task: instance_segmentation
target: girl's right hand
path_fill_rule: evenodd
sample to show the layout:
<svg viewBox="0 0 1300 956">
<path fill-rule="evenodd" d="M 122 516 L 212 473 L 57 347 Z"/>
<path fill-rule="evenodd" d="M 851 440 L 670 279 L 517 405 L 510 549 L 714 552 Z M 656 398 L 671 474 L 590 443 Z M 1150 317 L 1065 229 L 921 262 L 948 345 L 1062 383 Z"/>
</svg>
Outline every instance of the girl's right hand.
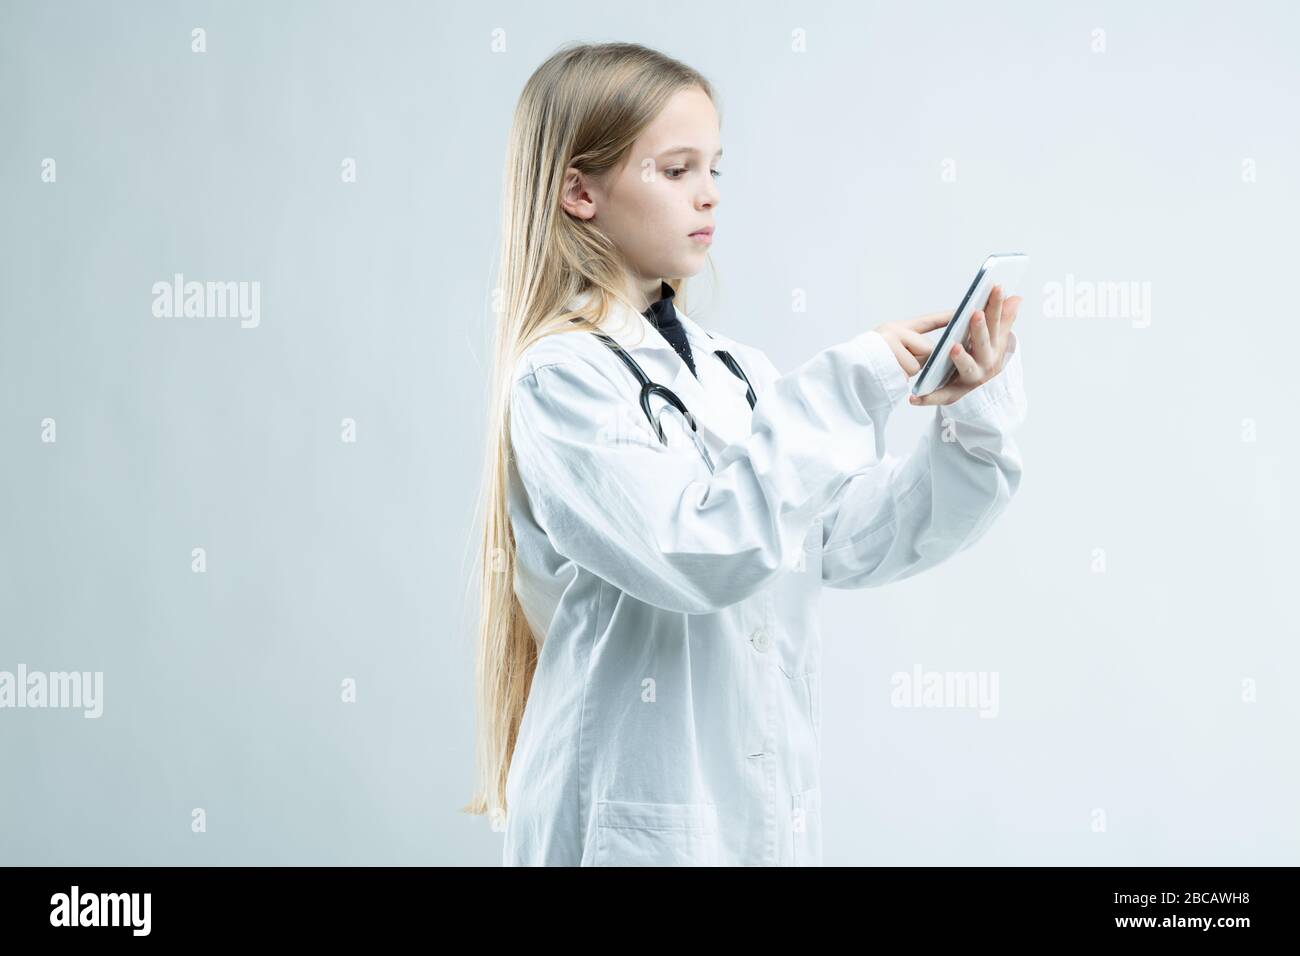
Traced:
<svg viewBox="0 0 1300 956">
<path fill-rule="evenodd" d="M 934 347 L 922 334 L 947 326 L 954 313 L 949 312 L 935 313 L 911 319 L 887 322 L 874 328 L 891 347 L 901 367 L 909 378 L 918 373 Z"/>
</svg>

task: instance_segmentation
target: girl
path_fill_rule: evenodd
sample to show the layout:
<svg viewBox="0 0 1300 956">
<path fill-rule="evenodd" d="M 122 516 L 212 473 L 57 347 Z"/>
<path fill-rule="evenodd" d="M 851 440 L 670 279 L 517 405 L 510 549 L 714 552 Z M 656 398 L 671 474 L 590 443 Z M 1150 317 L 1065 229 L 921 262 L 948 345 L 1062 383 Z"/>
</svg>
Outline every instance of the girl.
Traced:
<svg viewBox="0 0 1300 956">
<path fill-rule="evenodd" d="M 884 425 L 932 348 L 924 333 L 947 324 L 949 313 L 882 324 L 782 374 L 761 350 L 705 330 L 685 313 L 685 280 L 705 263 L 718 207 L 719 120 L 710 83 L 681 62 L 632 43 L 570 45 L 547 60 L 528 80 L 515 112 L 507 162 L 491 438 L 485 487 L 477 674 L 480 782 L 467 811 L 488 814 L 504 835 L 506 865 L 820 864 L 820 587 L 871 588 L 915 574 L 972 545 L 1005 508 L 1020 483 L 1021 461 L 1011 433 L 1026 414 L 1020 362 L 1012 327 L 1020 300 L 993 293 L 964 346 L 953 347 L 959 376 L 916 404 L 940 405 L 923 440 L 901 461 L 883 449 Z"/>
</svg>

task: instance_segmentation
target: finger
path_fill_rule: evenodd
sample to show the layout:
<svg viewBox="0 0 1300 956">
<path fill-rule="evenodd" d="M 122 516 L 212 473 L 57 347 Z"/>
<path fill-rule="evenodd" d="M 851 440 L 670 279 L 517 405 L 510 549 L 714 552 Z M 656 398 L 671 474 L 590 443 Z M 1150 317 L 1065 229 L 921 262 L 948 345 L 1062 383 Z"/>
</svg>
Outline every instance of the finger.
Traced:
<svg viewBox="0 0 1300 956">
<path fill-rule="evenodd" d="M 917 406 L 940 405 L 950 403 L 972 389 L 969 385 L 962 383 L 951 383 L 941 387 L 926 395 L 920 397 L 913 395 L 909 397 L 910 403 Z"/>
<path fill-rule="evenodd" d="M 954 315 L 952 311 L 927 314 L 920 317 L 904 320 L 902 324 L 913 331 L 920 333 L 924 333 L 947 325 Z"/>
<path fill-rule="evenodd" d="M 961 344 L 957 342 L 950 351 L 950 357 L 957 370 L 959 378 L 962 382 L 968 385 L 978 384 L 982 377 L 982 368 L 976 360 Z"/>
<path fill-rule="evenodd" d="M 1014 296 L 1006 301 L 1003 312 L 999 330 L 999 335 L 994 344 L 1000 353 L 1006 345 L 1011 327 L 1014 323 L 1023 299 L 1023 296 Z"/>
<path fill-rule="evenodd" d="M 904 328 L 900 330 L 900 338 L 903 343 L 914 356 L 923 361 L 928 358 L 933 349 L 933 343 L 922 335 Z"/>
<path fill-rule="evenodd" d="M 991 367 L 995 361 L 996 352 L 993 344 L 990 339 L 988 324 L 983 311 L 977 311 L 972 317 L 970 324 L 970 352 L 983 367 Z"/>
<path fill-rule="evenodd" d="M 886 340 L 893 351 L 898 362 L 909 378 L 917 373 L 921 367 L 920 363 L 902 343 L 893 336 L 886 336 Z"/>
<path fill-rule="evenodd" d="M 985 310 L 985 319 L 990 337 L 996 338 L 1000 326 L 1002 309 L 1004 302 L 1004 291 L 1000 285 L 995 285 L 990 294 Z"/>
</svg>

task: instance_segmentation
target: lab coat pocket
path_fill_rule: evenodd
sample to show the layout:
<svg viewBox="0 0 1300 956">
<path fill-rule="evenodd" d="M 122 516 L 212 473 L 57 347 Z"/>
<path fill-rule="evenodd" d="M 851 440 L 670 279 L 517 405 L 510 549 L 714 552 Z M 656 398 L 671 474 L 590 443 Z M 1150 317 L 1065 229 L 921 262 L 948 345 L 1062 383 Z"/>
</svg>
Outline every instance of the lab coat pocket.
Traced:
<svg viewBox="0 0 1300 956">
<path fill-rule="evenodd" d="M 792 805 L 793 861 L 796 866 L 817 866 L 821 864 L 822 854 L 822 841 L 820 791 L 819 786 L 794 793 Z"/>
<path fill-rule="evenodd" d="M 717 809 L 715 804 L 671 804 L 602 800 L 597 803 L 597 829 L 591 866 L 720 866 L 720 844 Z"/>
</svg>

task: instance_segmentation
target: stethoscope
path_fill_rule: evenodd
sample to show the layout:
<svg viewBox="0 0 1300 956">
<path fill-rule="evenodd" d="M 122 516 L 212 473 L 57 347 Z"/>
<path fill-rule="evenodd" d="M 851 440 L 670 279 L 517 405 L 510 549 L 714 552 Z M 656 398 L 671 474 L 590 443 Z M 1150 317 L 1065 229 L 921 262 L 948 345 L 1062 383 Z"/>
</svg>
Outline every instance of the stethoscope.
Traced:
<svg viewBox="0 0 1300 956">
<path fill-rule="evenodd" d="M 666 386 L 652 382 L 639 365 L 615 340 L 601 332 L 592 332 L 620 358 L 636 378 L 641 387 L 639 399 L 641 407 L 661 443 L 666 446 L 668 442 L 661 420 L 663 413 L 670 407 L 676 410 L 689 426 L 688 434 L 704 461 L 710 472 L 714 473 L 714 464 L 699 435 L 695 418 L 675 392 Z M 752 411 L 756 403 L 756 393 L 740 365 L 728 351 L 718 349 L 713 352 L 733 374 L 743 381 L 747 388 L 746 398 Z M 650 397 L 657 394 L 667 402 L 656 417 L 651 410 Z"/>
</svg>

